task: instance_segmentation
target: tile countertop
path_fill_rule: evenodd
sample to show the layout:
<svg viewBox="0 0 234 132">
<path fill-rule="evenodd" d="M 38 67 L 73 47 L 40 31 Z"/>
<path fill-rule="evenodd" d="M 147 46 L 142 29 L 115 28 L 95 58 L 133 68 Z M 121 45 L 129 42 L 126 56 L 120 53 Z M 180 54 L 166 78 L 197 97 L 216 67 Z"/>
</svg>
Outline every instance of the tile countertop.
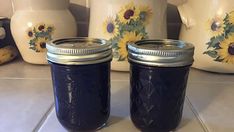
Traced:
<svg viewBox="0 0 234 132">
<path fill-rule="evenodd" d="M 17 132 L 29 132 L 33 131 L 46 132 L 64 132 L 66 131 L 57 121 L 54 108 L 52 88 L 52 84 L 50 76 L 49 66 L 41 66 L 28 64 L 19 59 L 9 64 L 0 66 L 0 131 Z M 234 75 L 215 74 L 194 69 L 191 69 L 187 90 L 187 97 L 186 99 L 182 122 L 178 128 L 177 132 L 234 132 L 234 105 L 233 101 L 234 99 Z M 134 127 L 129 118 L 129 73 L 113 72 L 111 74 L 112 80 L 111 85 L 112 83 L 111 115 L 107 126 L 99 132 L 137 132 L 138 130 Z"/>
</svg>

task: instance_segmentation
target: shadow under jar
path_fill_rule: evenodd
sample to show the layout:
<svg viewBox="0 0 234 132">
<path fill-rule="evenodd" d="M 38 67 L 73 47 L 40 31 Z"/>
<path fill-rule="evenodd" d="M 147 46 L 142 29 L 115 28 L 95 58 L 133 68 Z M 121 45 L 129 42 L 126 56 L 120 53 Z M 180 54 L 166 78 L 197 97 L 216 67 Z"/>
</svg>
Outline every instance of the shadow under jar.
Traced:
<svg viewBox="0 0 234 132">
<path fill-rule="evenodd" d="M 191 44 L 186 43 L 182 41 L 172 40 L 144 40 L 134 43 L 130 43 L 128 46 L 129 57 L 130 67 L 130 85 L 131 89 L 130 96 L 130 107 L 131 119 L 135 126 L 142 131 L 151 132 L 167 132 L 175 130 L 181 121 L 186 89 L 187 81 L 189 73 L 189 69 L 193 62 L 194 46 Z"/>
<path fill-rule="evenodd" d="M 110 111 L 110 63 L 112 59 L 112 52 L 111 45 L 107 41 L 99 39 L 81 38 L 69 38 L 65 39 L 61 39 L 55 40 L 47 44 L 47 58 L 51 66 L 51 70 L 53 83 L 54 94 L 55 102 L 56 114 L 59 121 L 67 130 L 72 131 L 93 131 L 102 128 L 105 124 L 109 117 Z"/>
</svg>

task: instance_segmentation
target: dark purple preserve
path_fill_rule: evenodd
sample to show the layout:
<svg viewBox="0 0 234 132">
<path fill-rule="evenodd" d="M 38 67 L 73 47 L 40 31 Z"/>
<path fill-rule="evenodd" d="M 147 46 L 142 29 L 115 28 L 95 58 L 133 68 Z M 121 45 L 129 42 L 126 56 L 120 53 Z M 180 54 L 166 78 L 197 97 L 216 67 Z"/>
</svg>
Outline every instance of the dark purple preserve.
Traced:
<svg viewBox="0 0 234 132">
<path fill-rule="evenodd" d="M 64 39 L 56 40 L 52 42 L 47 44 L 48 51 L 47 56 L 48 60 L 51 65 L 51 70 L 53 82 L 54 93 L 56 113 L 57 117 L 59 121 L 67 130 L 72 131 L 94 131 L 99 129 L 103 127 L 107 121 L 109 117 L 110 111 L 110 63 L 112 56 L 111 46 L 104 40 L 97 39 L 79 38 L 71 38 L 69 39 Z"/>
<path fill-rule="evenodd" d="M 175 130 L 181 121 L 184 101 L 188 76 L 190 67 L 193 62 L 194 45 L 190 44 L 181 41 L 171 40 L 143 40 L 128 45 L 130 68 L 130 85 L 131 89 L 130 102 L 130 107 L 131 119 L 135 126 L 142 131 L 151 132 L 167 132 Z"/>
</svg>

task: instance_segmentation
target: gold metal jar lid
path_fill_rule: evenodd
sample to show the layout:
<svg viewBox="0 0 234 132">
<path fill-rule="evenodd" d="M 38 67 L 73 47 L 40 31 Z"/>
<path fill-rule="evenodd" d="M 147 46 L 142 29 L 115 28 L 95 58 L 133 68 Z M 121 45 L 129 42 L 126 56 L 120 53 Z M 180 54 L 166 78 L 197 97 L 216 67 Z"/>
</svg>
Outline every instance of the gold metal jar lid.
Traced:
<svg viewBox="0 0 234 132">
<path fill-rule="evenodd" d="M 135 62 L 141 64 L 152 66 L 169 67 L 176 67 L 190 65 L 193 63 L 194 59 L 193 60 L 194 51 L 194 47 L 192 44 L 188 43 L 178 40 L 170 40 L 164 39 L 166 40 L 143 40 L 128 44 L 128 48 L 129 56 L 128 55 L 129 61 Z"/>
<path fill-rule="evenodd" d="M 48 61 L 60 64 L 73 65 L 83 65 L 101 63 L 101 62 L 110 61 L 112 58 L 112 48 L 110 43 L 106 40 L 102 39 L 98 39 L 81 37 L 76 37 L 78 38 L 67 38 L 54 40 L 46 44 L 46 47 L 48 51 L 47 54 L 47 59 Z"/>
</svg>

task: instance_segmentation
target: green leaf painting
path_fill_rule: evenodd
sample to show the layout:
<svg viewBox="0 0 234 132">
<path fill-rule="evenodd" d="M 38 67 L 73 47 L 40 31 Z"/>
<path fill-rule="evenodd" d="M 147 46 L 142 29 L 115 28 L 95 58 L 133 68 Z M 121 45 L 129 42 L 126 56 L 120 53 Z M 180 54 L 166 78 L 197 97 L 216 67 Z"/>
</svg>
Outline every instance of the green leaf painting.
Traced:
<svg viewBox="0 0 234 132">
<path fill-rule="evenodd" d="M 226 14 L 224 18 L 216 17 L 210 20 L 209 19 L 208 25 L 210 32 L 213 36 L 211 37 L 209 42 L 205 43 L 207 44 L 207 50 L 202 54 L 205 54 L 211 57 L 214 61 L 229 64 L 234 64 L 234 11 L 231 12 Z"/>
</svg>

